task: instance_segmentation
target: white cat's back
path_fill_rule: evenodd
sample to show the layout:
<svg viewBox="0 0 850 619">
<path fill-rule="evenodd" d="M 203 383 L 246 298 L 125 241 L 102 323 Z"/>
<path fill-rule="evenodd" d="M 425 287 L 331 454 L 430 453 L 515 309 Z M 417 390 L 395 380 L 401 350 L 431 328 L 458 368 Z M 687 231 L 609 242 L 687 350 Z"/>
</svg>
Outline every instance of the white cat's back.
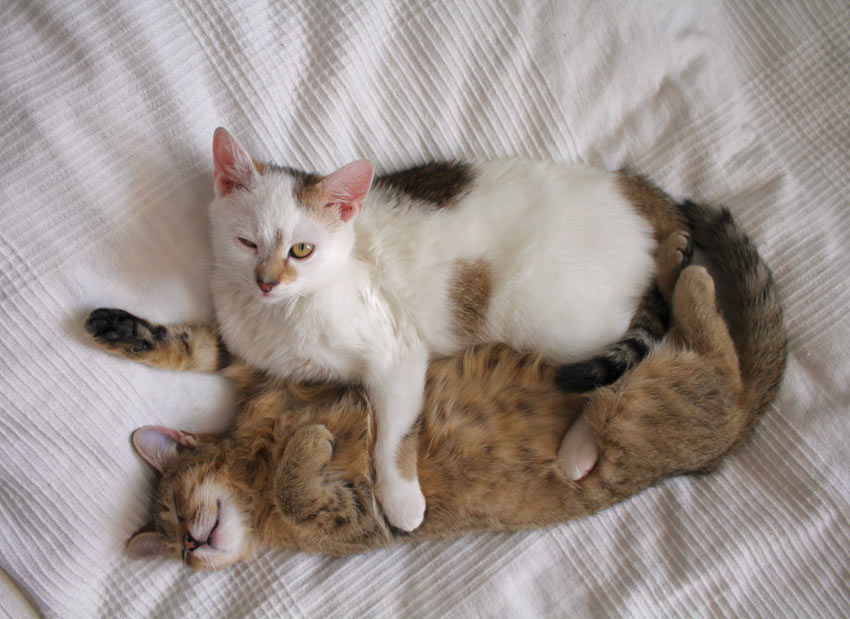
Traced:
<svg viewBox="0 0 850 619">
<path fill-rule="evenodd" d="M 375 188 L 366 203 L 358 224 L 357 254 L 374 265 L 381 285 L 420 329 L 421 337 L 435 354 L 452 354 L 470 342 L 458 337 L 458 296 L 464 296 L 464 269 L 485 270 L 471 275 L 488 278 L 485 320 L 475 339 L 482 341 L 503 341 L 524 350 L 534 350 L 560 361 L 579 359 L 600 350 L 623 333 L 653 273 L 654 240 L 651 226 L 621 192 L 616 175 L 581 166 L 528 160 L 506 160 L 472 164 L 469 185 L 449 204 L 435 204 L 402 196 L 391 188 Z"/>
</svg>

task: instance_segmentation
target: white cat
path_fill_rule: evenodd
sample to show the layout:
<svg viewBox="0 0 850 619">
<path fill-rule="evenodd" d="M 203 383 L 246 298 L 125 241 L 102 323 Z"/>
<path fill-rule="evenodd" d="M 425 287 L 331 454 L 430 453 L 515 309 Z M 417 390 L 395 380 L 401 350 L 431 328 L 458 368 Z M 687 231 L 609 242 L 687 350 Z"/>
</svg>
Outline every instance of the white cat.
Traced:
<svg viewBox="0 0 850 619">
<path fill-rule="evenodd" d="M 228 132 L 219 128 L 214 135 L 215 197 L 211 205 L 215 258 L 212 292 L 221 335 L 230 350 L 266 372 L 296 380 L 362 382 L 376 411 L 375 490 L 389 521 L 401 530 L 414 530 L 424 517 L 425 501 L 416 478 L 404 478 L 396 465 L 397 449 L 421 409 L 426 364 L 430 358 L 453 354 L 475 342 L 500 341 L 519 349 L 540 352 L 557 362 L 576 361 L 597 353 L 624 333 L 653 276 L 658 220 L 674 221 L 676 208 L 665 203 L 669 216 L 638 205 L 625 176 L 567 164 L 518 160 L 468 164 L 432 164 L 374 180 L 372 163 L 358 160 L 325 177 L 255 162 Z M 595 464 L 595 447 L 576 465 L 578 478 Z"/>
</svg>

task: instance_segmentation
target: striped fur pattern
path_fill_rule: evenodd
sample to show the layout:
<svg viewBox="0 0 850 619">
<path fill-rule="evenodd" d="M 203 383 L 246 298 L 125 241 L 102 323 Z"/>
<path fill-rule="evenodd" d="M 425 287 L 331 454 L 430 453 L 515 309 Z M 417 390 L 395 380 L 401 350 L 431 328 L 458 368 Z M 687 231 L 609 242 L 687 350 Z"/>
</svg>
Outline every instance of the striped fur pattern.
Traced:
<svg viewBox="0 0 850 619">
<path fill-rule="evenodd" d="M 656 285 L 652 287 L 643 296 L 624 337 L 606 349 L 603 353 L 585 361 L 562 365 L 559 369 L 556 378 L 558 385 L 567 392 L 580 393 L 611 384 L 646 357 L 652 346 L 663 338 L 669 326 L 669 315 L 668 306 Z"/>
<path fill-rule="evenodd" d="M 369 453 L 374 444 L 373 412 L 359 388 L 325 385 L 300 385 L 270 377 L 222 354 L 211 325 L 191 348 L 174 348 L 205 356 L 207 369 L 223 366 L 238 388 L 237 418 L 231 431 L 219 436 L 191 435 L 164 428 L 144 427 L 134 433 L 135 448 L 160 471 L 152 525 L 129 540 L 128 553 L 134 557 L 172 556 L 197 569 L 216 569 L 250 557 L 262 547 L 289 548 L 333 555 L 346 555 L 398 542 L 456 535 L 479 530 L 515 530 L 549 525 L 596 512 L 674 474 L 709 471 L 749 435 L 764 408 L 776 394 L 785 364 L 785 336 L 781 312 L 768 269 L 726 212 L 690 205 L 685 211 L 694 224 L 694 242 L 723 266 L 716 282 L 731 330 L 718 310 L 713 279 L 703 267 L 689 266 L 680 273 L 689 240 L 678 232 L 659 248 L 659 291 L 672 305 L 672 326 L 664 342 L 619 381 L 585 395 L 568 394 L 556 386 L 557 367 L 536 355 L 519 353 L 501 344 L 478 345 L 457 357 L 433 362 L 428 369 L 424 410 L 403 445 L 413 455 L 428 505 L 423 525 L 409 534 L 389 526 L 374 493 L 374 474 Z M 176 369 L 199 365 L 175 356 L 150 354 L 185 331 L 182 326 L 161 327 L 117 310 L 98 310 L 86 326 L 97 341 L 118 355 Z M 560 437 L 577 418 L 585 419 L 600 453 L 596 466 L 584 479 L 572 482 L 566 472 Z"/>
</svg>

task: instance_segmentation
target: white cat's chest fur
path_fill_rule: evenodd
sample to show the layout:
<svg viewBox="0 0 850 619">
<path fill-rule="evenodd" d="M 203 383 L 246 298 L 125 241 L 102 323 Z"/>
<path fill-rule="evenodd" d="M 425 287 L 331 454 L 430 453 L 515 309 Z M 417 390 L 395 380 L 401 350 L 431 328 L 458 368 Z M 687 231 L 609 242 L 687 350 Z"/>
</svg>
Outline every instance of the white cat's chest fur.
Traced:
<svg viewBox="0 0 850 619">
<path fill-rule="evenodd" d="M 596 353 L 623 333 L 654 272 L 654 243 L 652 229 L 617 188 L 616 176 L 588 168 L 533 161 L 506 161 L 477 164 L 471 190 L 455 204 L 438 210 L 427 204 L 396 205 L 400 195 L 374 188 L 354 222 L 356 233 L 352 259 L 336 277 L 317 291 L 294 301 L 272 304 L 257 295 L 252 281 L 237 286 L 227 264 L 217 266 L 211 286 L 221 332 L 228 346 L 247 361 L 272 373 L 301 380 L 358 379 L 395 363 L 413 349 L 426 349 L 432 356 L 453 354 L 469 343 L 457 338 L 456 312 L 449 294 L 459 261 L 484 261 L 492 277 L 481 340 L 505 342 L 519 349 L 540 352 L 557 361 L 577 360 Z M 217 232 L 215 244 L 230 242 Z"/>
</svg>

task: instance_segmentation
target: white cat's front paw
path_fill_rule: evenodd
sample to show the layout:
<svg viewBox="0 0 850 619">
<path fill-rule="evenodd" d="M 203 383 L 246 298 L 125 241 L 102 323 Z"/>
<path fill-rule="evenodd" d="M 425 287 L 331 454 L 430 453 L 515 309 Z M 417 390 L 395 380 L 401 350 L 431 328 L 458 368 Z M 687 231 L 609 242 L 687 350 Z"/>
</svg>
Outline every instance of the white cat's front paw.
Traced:
<svg viewBox="0 0 850 619">
<path fill-rule="evenodd" d="M 379 480 L 375 488 L 375 492 L 388 521 L 395 527 L 407 532 L 415 530 L 423 521 L 425 508 L 425 499 L 417 479 L 411 480 L 406 480 L 402 478 L 387 480 Z"/>
</svg>

